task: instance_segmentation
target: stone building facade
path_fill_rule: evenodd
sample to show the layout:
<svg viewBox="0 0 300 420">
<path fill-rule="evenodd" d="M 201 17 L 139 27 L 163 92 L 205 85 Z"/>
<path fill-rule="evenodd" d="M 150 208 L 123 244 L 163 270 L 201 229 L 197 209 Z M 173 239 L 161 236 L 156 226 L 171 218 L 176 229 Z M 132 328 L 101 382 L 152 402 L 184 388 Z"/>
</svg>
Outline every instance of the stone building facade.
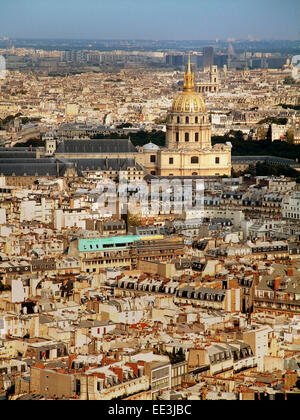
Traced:
<svg viewBox="0 0 300 420">
<path fill-rule="evenodd" d="M 151 143 L 144 146 L 140 157 L 138 158 L 149 174 L 161 176 L 230 176 L 231 172 L 231 145 L 223 144 L 211 145 L 211 127 L 205 103 L 201 94 L 195 91 L 194 79 L 194 75 L 191 71 L 190 58 L 185 76 L 183 91 L 175 98 L 167 120 L 166 148 L 161 148 Z"/>
</svg>

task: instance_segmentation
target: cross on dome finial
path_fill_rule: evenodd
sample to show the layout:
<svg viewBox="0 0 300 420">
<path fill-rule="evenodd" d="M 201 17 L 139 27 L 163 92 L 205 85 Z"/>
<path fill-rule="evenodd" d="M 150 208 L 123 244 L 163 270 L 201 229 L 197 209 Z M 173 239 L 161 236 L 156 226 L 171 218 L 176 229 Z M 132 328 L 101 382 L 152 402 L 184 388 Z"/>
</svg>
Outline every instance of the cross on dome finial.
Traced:
<svg viewBox="0 0 300 420">
<path fill-rule="evenodd" d="M 190 74 L 191 74 L 191 61 L 190 52 L 188 55 L 188 66 L 187 73 Z"/>
<path fill-rule="evenodd" d="M 191 63 L 190 52 L 188 55 L 188 65 L 187 70 L 184 77 L 184 86 L 183 90 L 186 91 L 193 91 L 194 89 L 194 73 L 192 73 L 191 68 Z"/>
</svg>

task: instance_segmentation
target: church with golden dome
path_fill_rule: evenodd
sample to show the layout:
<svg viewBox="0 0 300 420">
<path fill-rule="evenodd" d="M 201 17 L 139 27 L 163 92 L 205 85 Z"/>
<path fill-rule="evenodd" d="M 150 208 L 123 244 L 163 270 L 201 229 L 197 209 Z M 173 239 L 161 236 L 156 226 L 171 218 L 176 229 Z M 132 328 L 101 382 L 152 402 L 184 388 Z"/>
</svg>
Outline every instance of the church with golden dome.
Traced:
<svg viewBox="0 0 300 420">
<path fill-rule="evenodd" d="M 168 114 L 166 136 L 166 148 L 161 148 L 151 143 L 144 146 L 142 150 L 142 155 L 140 161 L 149 174 L 160 176 L 231 176 L 231 146 L 226 144 L 221 144 L 211 145 L 211 127 L 205 103 L 200 93 L 195 92 L 194 87 L 194 74 L 191 70 L 190 56 L 189 58 L 187 70 L 184 76 L 184 82 L 183 91 L 174 99 L 173 104 Z"/>
</svg>

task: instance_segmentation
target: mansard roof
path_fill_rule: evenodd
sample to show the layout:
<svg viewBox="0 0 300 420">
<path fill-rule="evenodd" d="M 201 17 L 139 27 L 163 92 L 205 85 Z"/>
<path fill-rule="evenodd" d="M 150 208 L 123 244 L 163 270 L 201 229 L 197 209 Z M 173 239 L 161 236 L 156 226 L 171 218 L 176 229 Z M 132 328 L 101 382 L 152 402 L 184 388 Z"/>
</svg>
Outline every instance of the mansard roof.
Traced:
<svg viewBox="0 0 300 420">
<path fill-rule="evenodd" d="M 56 150 L 56 154 L 105 154 L 109 155 L 113 153 L 137 153 L 137 149 L 135 147 L 129 139 L 94 139 L 92 140 L 67 140 L 61 141 L 58 145 Z"/>
</svg>

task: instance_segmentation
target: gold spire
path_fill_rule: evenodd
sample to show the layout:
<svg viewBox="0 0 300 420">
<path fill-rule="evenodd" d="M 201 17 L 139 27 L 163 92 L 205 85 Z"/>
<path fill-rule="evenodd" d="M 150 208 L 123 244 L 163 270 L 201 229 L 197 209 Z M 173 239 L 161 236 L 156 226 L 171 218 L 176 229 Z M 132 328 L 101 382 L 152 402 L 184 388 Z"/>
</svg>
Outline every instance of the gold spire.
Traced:
<svg viewBox="0 0 300 420">
<path fill-rule="evenodd" d="M 190 53 L 188 56 L 188 64 L 187 71 L 184 76 L 184 85 L 183 90 L 186 91 L 191 92 L 189 91 L 194 91 L 194 73 L 191 72 L 191 66 Z"/>
</svg>

